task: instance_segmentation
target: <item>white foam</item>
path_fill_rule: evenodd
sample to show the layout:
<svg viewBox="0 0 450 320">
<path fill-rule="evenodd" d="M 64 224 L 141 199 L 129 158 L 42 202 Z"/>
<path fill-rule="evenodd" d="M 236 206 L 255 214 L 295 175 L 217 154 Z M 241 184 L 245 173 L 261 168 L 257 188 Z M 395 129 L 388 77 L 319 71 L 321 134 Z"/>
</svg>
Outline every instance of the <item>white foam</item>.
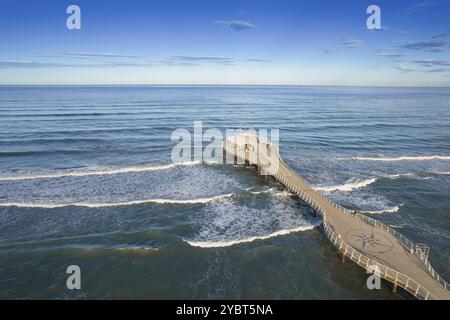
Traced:
<svg viewBox="0 0 450 320">
<path fill-rule="evenodd" d="M 271 188 L 267 190 L 257 191 L 251 191 L 250 192 L 251 188 L 245 190 L 254 195 L 258 195 L 260 194 L 273 192 L 275 189 L 276 188 Z"/>
<path fill-rule="evenodd" d="M 402 173 L 398 174 L 385 175 L 377 178 L 372 178 L 361 180 L 352 179 L 345 183 L 341 185 L 329 186 L 316 186 L 315 189 L 319 191 L 323 191 L 327 192 L 338 191 L 348 192 L 357 189 L 363 188 L 374 183 L 380 179 L 384 178 L 393 179 L 397 179 L 401 177 L 415 177 L 414 173 Z M 424 178 L 419 178 L 423 180 L 431 179 L 431 177 Z M 446 174 L 445 172 L 440 174 Z M 440 173 L 435 173 L 438 174 Z"/>
<path fill-rule="evenodd" d="M 45 208 L 49 209 L 67 207 L 73 206 L 76 207 L 99 208 L 109 207 L 128 206 L 153 203 L 156 204 L 205 204 L 213 202 L 232 197 L 234 195 L 231 193 L 229 194 L 221 195 L 213 197 L 207 198 L 188 199 L 184 200 L 176 199 L 155 199 L 137 200 L 125 202 L 109 203 L 82 203 L 84 202 L 76 203 L 64 203 L 60 204 L 54 203 L 19 203 L 21 202 L 13 203 L 0 203 L 0 207 L 9 207 L 32 208 Z"/>
<path fill-rule="evenodd" d="M 405 225 L 404 224 L 400 225 L 389 224 L 390 227 L 394 228 L 398 229 L 396 228 L 400 229 L 405 227 Z"/>
<path fill-rule="evenodd" d="M 316 190 L 321 191 L 329 192 L 336 191 L 342 191 L 346 192 L 362 188 L 374 183 L 379 179 L 377 178 L 369 178 L 371 179 L 361 180 L 356 180 L 358 181 L 352 180 L 345 183 L 345 184 L 326 187 L 324 186 L 320 187 L 315 187 Z"/>
<path fill-rule="evenodd" d="M 354 160 L 371 161 L 383 161 L 387 162 L 392 161 L 416 161 L 437 160 L 450 160 L 450 156 L 444 156 L 435 155 L 431 156 L 411 156 L 389 157 L 356 157 L 350 158 Z"/>
<path fill-rule="evenodd" d="M 441 172 L 437 171 L 439 172 L 433 172 L 433 174 L 440 175 L 450 175 L 450 171 L 445 172 Z"/>
<path fill-rule="evenodd" d="M 236 194 L 234 193 L 227 194 L 210 197 L 191 199 L 152 199 L 136 200 L 124 202 L 108 203 L 90 203 L 86 202 L 64 203 L 26 203 L 18 202 L 0 203 L 0 207 L 8 207 L 31 208 L 41 208 L 50 209 L 68 207 L 76 207 L 99 208 L 111 207 L 128 206 L 144 204 L 206 204 L 215 202 L 232 197 Z M 275 188 L 259 191 L 248 191 L 253 188 L 249 188 L 244 190 L 254 195 L 266 193 L 271 193 Z"/>
<path fill-rule="evenodd" d="M 142 246 L 124 246 L 122 247 L 116 247 L 112 248 L 115 250 L 124 251 L 157 251 L 160 249 L 158 248 Z"/>
<path fill-rule="evenodd" d="M 27 251 L 25 252 L 32 251 L 32 252 L 39 251 L 44 251 L 67 250 L 79 250 L 88 252 L 95 251 L 111 251 L 109 250 L 117 251 L 125 253 L 147 253 L 159 251 L 159 248 L 154 247 L 142 246 L 130 246 L 126 245 L 122 246 L 113 246 L 87 245 L 63 245 L 61 246 L 42 247 L 38 248 L 34 247 L 32 248 L 18 249 L 21 251 Z"/>
<path fill-rule="evenodd" d="M 403 173 L 399 174 L 396 174 L 383 176 L 386 178 L 393 179 L 397 179 L 402 177 L 413 178 L 411 179 L 422 180 L 429 180 L 434 178 L 432 177 L 420 177 L 413 173 Z M 446 174 L 444 173 L 439 173 L 433 172 L 433 174 Z M 449 172 L 448 174 L 450 174 Z"/>
<path fill-rule="evenodd" d="M 383 210 L 373 211 L 364 211 L 364 213 L 375 214 L 392 213 L 398 212 L 401 206 L 403 206 L 403 204 L 400 204 L 400 205 L 389 208 L 381 209 Z"/>
<path fill-rule="evenodd" d="M 432 177 L 419 177 L 416 175 L 412 173 L 407 173 L 403 174 L 399 174 L 384 176 L 387 178 L 392 179 L 396 179 L 402 177 L 415 178 L 413 179 L 420 180 L 429 180 L 434 178 Z"/>
<path fill-rule="evenodd" d="M 196 165 L 201 163 L 196 161 L 194 162 L 189 162 L 177 164 L 157 165 L 147 165 L 116 168 L 83 169 L 81 170 L 63 171 L 54 173 L 42 174 L 19 175 L 15 176 L 0 176 L 0 181 L 32 180 L 39 179 L 52 179 L 66 177 L 81 177 L 85 176 L 106 175 L 110 175 L 126 173 L 135 173 L 151 171 L 155 171 L 166 170 L 178 167 L 187 166 L 191 166 Z"/>
<path fill-rule="evenodd" d="M 402 173 L 400 174 L 395 174 L 384 176 L 387 178 L 392 179 L 396 179 L 402 177 L 410 177 L 415 175 L 412 173 Z"/>
<path fill-rule="evenodd" d="M 191 241 L 185 240 L 189 245 L 194 247 L 209 248 L 217 248 L 233 246 L 239 244 L 245 243 L 249 243 L 258 240 L 266 240 L 272 238 L 290 234 L 290 233 L 294 233 L 308 230 L 312 230 L 312 229 L 317 226 L 313 225 L 306 226 L 302 226 L 294 228 L 281 230 L 272 233 L 268 235 L 262 236 L 254 236 L 236 240 L 211 241 Z"/>
</svg>

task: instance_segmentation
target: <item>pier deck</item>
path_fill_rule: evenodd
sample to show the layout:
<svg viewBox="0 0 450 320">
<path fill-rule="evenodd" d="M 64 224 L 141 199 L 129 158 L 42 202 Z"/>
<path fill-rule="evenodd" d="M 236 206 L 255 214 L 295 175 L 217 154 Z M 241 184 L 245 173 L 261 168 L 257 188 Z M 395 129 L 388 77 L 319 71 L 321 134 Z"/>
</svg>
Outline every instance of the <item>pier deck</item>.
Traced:
<svg viewBox="0 0 450 320">
<path fill-rule="evenodd" d="M 323 227 L 326 235 L 342 254 L 343 258 L 350 259 L 366 270 L 375 270 L 380 276 L 394 285 L 394 291 L 398 285 L 412 294 L 417 298 L 426 300 L 437 299 L 450 300 L 449 285 L 435 271 L 428 260 L 428 249 L 425 245 L 415 244 L 392 228 L 375 220 L 355 211 L 350 211 L 331 201 L 313 188 L 285 164 L 275 146 L 267 140 L 263 140 L 252 134 L 241 134 L 228 138 L 223 145 L 226 154 L 234 157 L 234 162 L 256 166 L 263 174 L 272 176 L 323 216 Z"/>
</svg>

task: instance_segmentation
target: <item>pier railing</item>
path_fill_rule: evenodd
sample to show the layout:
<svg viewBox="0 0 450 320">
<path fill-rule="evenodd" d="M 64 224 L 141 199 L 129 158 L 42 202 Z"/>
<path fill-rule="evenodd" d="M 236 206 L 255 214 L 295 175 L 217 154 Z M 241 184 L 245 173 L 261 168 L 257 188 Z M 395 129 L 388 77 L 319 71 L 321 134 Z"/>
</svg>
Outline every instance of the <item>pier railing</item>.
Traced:
<svg viewBox="0 0 450 320">
<path fill-rule="evenodd" d="M 289 169 L 285 175 L 280 169 L 279 172 L 274 175 L 278 179 L 291 190 L 297 194 L 313 208 L 322 214 L 323 218 L 323 224 L 326 235 L 335 246 L 348 258 L 367 270 L 375 270 L 379 276 L 391 282 L 395 285 L 403 288 L 418 298 L 424 300 L 432 300 L 437 299 L 426 288 L 411 278 L 368 257 L 352 247 L 345 242 L 340 234 L 337 234 L 327 220 L 325 210 L 304 191 L 300 190 L 295 186 L 291 184 L 287 178 L 293 174 Z"/>
<path fill-rule="evenodd" d="M 336 203 L 329 198 L 320 193 L 316 193 L 334 207 L 340 211 L 344 213 L 352 215 L 369 224 L 373 226 L 386 231 L 394 236 L 404 248 L 408 250 L 412 254 L 416 256 L 424 265 L 431 276 L 437 281 L 439 285 L 447 290 L 450 290 L 450 284 L 445 281 L 435 270 L 429 261 L 427 257 L 424 257 L 423 253 L 418 249 L 418 245 L 413 242 L 397 231 L 393 228 L 376 220 L 358 212 L 349 210 Z M 310 185 L 305 179 L 299 176 L 294 172 L 290 170 L 288 166 L 283 162 L 285 161 L 280 160 L 284 168 L 287 172 L 289 177 L 295 176 L 298 179 L 307 185 Z M 303 193 L 302 198 L 306 196 L 302 191 L 294 187 L 294 191 L 297 193 Z"/>
<path fill-rule="evenodd" d="M 232 147 L 233 154 L 243 162 L 247 161 L 251 164 L 254 164 L 263 169 L 268 174 L 272 175 L 290 190 L 295 193 L 323 216 L 323 223 L 325 232 L 330 240 L 346 256 L 365 269 L 377 267 L 381 277 L 403 288 L 418 298 L 426 300 L 432 299 L 436 299 L 427 289 L 411 278 L 395 270 L 377 262 L 364 255 L 343 241 L 341 236 L 334 231 L 331 225 L 327 223 L 325 211 L 307 192 L 313 192 L 339 211 L 346 214 L 352 215 L 361 220 L 373 226 L 386 231 L 394 236 L 404 248 L 417 257 L 425 266 L 432 277 L 436 279 L 439 285 L 449 291 L 449 284 L 443 279 L 439 275 L 433 268 L 428 260 L 413 242 L 394 229 L 378 221 L 358 212 L 349 210 L 341 206 L 322 194 L 317 192 L 313 189 L 304 191 L 292 184 L 290 178 L 294 177 L 309 187 L 309 182 L 291 170 L 278 154 L 279 164 L 277 172 L 272 172 L 270 168 L 260 164 L 258 156 L 253 152 L 243 151 L 244 158 L 241 157 L 242 153 L 237 153 L 234 145 L 227 141 L 227 146 Z M 276 148 L 274 152 L 279 152 Z"/>
<path fill-rule="evenodd" d="M 345 256 L 365 269 L 374 272 L 379 276 L 391 282 L 395 285 L 403 288 L 419 299 L 426 300 L 436 300 L 436 298 L 423 286 L 411 278 L 395 270 L 377 262 L 362 254 L 346 243 L 342 238 L 342 236 L 336 233 L 333 229 L 333 227 L 327 222 L 326 215 L 323 211 L 323 224 L 326 235 L 330 240 L 343 254 Z"/>
<path fill-rule="evenodd" d="M 434 269 L 428 259 L 428 258 L 423 256 L 422 252 L 418 249 L 418 245 L 414 243 L 398 232 L 392 228 L 376 220 L 366 216 L 357 212 L 356 211 L 355 216 L 369 224 L 379 228 L 385 230 L 393 235 L 410 253 L 414 255 L 424 264 L 428 271 L 431 276 L 436 279 L 440 286 L 448 290 L 450 287 L 448 283 L 443 279 L 439 275 Z"/>
</svg>

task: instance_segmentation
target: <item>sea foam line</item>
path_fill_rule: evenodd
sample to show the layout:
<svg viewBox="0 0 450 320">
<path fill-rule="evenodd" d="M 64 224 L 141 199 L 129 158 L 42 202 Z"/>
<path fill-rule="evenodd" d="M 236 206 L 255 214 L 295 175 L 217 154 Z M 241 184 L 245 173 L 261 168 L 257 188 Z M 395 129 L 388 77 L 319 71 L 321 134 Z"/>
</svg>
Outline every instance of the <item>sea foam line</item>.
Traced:
<svg viewBox="0 0 450 320">
<path fill-rule="evenodd" d="M 258 240 L 266 240 L 272 238 L 290 234 L 293 233 L 310 230 L 314 229 L 318 225 L 311 225 L 307 226 L 302 226 L 294 228 L 280 230 L 264 236 L 254 236 L 242 239 L 236 240 L 212 241 L 197 241 L 183 240 L 193 247 L 208 248 L 219 248 L 233 246 L 239 244 L 245 243 L 249 243 Z"/>
<path fill-rule="evenodd" d="M 437 171 L 436 172 L 432 172 L 433 174 L 440 175 L 450 175 L 450 171 L 445 172 Z"/>
<path fill-rule="evenodd" d="M 131 246 L 133 245 L 117 246 L 107 247 L 99 245 L 63 245 L 59 246 L 42 247 L 36 248 L 37 247 L 29 248 L 15 248 L 11 249 L 7 248 L 6 250 L 10 250 L 14 252 L 46 252 L 63 250 L 90 251 L 116 251 L 126 253 L 147 253 L 159 251 L 160 249 L 156 247 L 142 246 Z M 0 251 L 5 249 L 0 248 Z"/>
<path fill-rule="evenodd" d="M 237 193 L 227 193 L 229 194 L 220 195 L 212 197 L 192 199 L 153 199 L 135 200 L 126 202 L 108 203 L 87 203 L 83 202 L 75 203 L 24 203 L 18 202 L 0 203 L 0 207 L 36 208 L 53 209 L 57 208 L 72 207 L 101 208 L 125 206 L 129 206 L 145 204 L 177 204 L 181 205 L 186 204 L 204 204 L 213 203 L 224 199 L 231 198 L 237 195 Z M 256 195 L 266 193 L 270 193 L 275 189 L 273 188 L 261 191 L 249 191 L 253 188 L 248 188 L 243 191 Z"/>
<path fill-rule="evenodd" d="M 329 192 L 334 191 L 342 191 L 346 192 L 365 187 L 376 182 L 379 178 L 372 178 L 368 179 L 359 181 L 350 181 L 345 183 L 341 185 L 329 186 L 330 187 L 321 186 L 315 187 L 316 190 L 321 191 Z"/>
<path fill-rule="evenodd" d="M 383 176 L 361 180 L 352 179 L 340 185 L 328 186 L 316 186 L 315 189 L 319 191 L 329 192 L 336 191 L 340 191 L 347 192 L 362 188 L 372 184 L 381 179 L 397 179 L 403 177 L 415 177 L 414 173 L 401 173 L 399 174 L 385 175 Z M 421 179 L 429 179 L 430 177 L 420 178 Z M 447 174 L 445 173 L 435 173 L 438 174 Z M 416 179 L 420 179 L 417 176 Z"/>
<path fill-rule="evenodd" d="M 137 205 L 144 204 L 152 204 L 150 203 L 159 204 L 205 204 L 214 202 L 223 199 L 232 197 L 234 194 L 231 193 L 223 195 L 207 198 L 188 199 L 184 200 L 176 199 L 155 199 L 137 200 L 125 202 L 111 203 L 82 203 L 84 202 L 76 203 L 61 204 L 47 203 L 41 203 L 43 204 L 35 203 L 0 203 L 0 207 L 8 207 L 31 208 L 43 208 L 50 209 L 68 207 L 76 207 L 99 208 L 112 207 Z"/>
<path fill-rule="evenodd" d="M 52 179 L 66 177 L 81 177 L 85 176 L 106 175 L 111 175 L 125 173 L 134 173 L 151 171 L 155 171 L 166 170 L 178 167 L 198 165 L 201 162 L 197 161 L 178 164 L 156 165 L 150 165 L 136 166 L 117 168 L 111 168 L 99 169 L 91 171 L 87 170 L 73 171 L 65 171 L 58 173 L 51 174 L 33 175 L 4 176 L 0 176 L 0 181 L 32 180 L 41 179 Z"/>
<path fill-rule="evenodd" d="M 355 160 L 370 161 L 383 161 L 387 162 L 392 161 L 414 161 L 435 160 L 450 160 L 450 156 L 446 156 L 434 155 L 432 156 L 411 156 L 389 157 L 352 157 L 351 159 Z"/>
<path fill-rule="evenodd" d="M 376 211 L 363 211 L 364 213 L 373 214 L 393 213 L 400 211 L 398 210 L 405 204 L 401 204 L 393 207 L 380 210 Z"/>
</svg>

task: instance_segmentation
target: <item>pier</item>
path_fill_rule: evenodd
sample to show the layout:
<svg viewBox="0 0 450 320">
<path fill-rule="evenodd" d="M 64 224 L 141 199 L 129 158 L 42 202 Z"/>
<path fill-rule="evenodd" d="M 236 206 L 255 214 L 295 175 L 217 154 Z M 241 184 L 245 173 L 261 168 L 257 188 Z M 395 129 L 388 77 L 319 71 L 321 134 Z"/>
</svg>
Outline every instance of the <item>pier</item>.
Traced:
<svg viewBox="0 0 450 320">
<path fill-rule="evenodd" d="M 305 202 L 323 217 L 323 226 L 324 232 L 332 244 L 339 250 L 343 261 L 350 260 L 366 270 L 375 271 L 378 275 L 392 284 L 392 290 L 394 294 L 399 286 L 420 300 L 450 300 L 449 284 L 435 271 L 428 259 L 429 247 L 424 244 L 416 244 L 392 228 L 357 211 L 351 211 L 335 203 L 311 187 L 307 181 L 293 171 L 282 159 L 276 146 L 267 140 L 250 133 L 242 133 L 226 139 L 223 145 L 226 157 L 232 157 L 234 162 L 250 166 L 256 166 L 259 172 L 275 179 Z"/>
</svg>

